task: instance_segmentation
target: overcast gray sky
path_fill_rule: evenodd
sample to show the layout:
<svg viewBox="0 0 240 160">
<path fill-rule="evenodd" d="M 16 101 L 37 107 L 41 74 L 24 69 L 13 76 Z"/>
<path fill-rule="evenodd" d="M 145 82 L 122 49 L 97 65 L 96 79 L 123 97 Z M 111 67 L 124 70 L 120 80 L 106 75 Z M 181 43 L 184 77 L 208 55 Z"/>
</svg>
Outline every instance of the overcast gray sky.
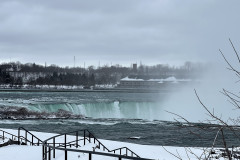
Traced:
<svg viewBox="0 0 240 160">
<path fill-rule="evenodd" d="M 240 0 L 234 0 L 229 1 L 223 0 L 40 0 L 0 0 L 0 63 L 6 61 L 19 61 L 24 63 L 31 62 L 35 62 L 41 64 L 56 64 L 62 66 L 73 66 L 73 57 L 76 56 L 76 66 L 83 66 L 84 62 L 88 65 L 98 65 L 99 61 L 103 64 L 107 63 L 129 65 L 135 62 L 140 62 L 151 65 L 161 63 L 174 65 L 178 65 L 188 61 L 200 62 L 205 61 L 216 62 L 222 60 L 217 49 L 221 48 L 231 59 L 232 51 L 230 44 L 229 46 L 228 37 L 236 44 L 236 48 L 240 48 L 240 22 L 239 18 L 240 14 Z"/>
</svg>

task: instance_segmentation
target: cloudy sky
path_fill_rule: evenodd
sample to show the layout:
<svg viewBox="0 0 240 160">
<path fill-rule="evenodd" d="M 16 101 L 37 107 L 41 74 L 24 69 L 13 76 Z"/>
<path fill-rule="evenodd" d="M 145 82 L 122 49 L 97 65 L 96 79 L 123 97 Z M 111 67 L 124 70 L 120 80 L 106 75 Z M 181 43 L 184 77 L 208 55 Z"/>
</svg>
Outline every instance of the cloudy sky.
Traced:
<svg viewBox="0 0 240 160">
<path fill-rule="evenodd" d="M 31 62 L 35 62 L 41 64 L 56 64 L 62 66 L 73 66 L 73 57 L 76 56 L 76 66 L 83 66 L 84 62 L 88 65 L 98 65 L 100 60 L 101 65 L 106 64 L 114 64 L 119 63 L 127 66 L 135 62 L 152 65 L 161 63 L 175 65 L 183 64 L 185 61 L 204 62 L 217 62 L 222 60 L 217 49 L 221 48 L 225 52 L 226 56 L 231 58 L 232 54 L 232 50 L 228 40 L 230 37 L 235 44 L 236 48 L 240 48 L 240 22 L 239 18 L 240 12 L 239 8 L 240 4 L 240 0 L 232 0 L 230 1 L 222 0 L 135 0 L 51 0 L 0 0 L 0 62 L 19 61 L 24 63 Z"/>
</svg>

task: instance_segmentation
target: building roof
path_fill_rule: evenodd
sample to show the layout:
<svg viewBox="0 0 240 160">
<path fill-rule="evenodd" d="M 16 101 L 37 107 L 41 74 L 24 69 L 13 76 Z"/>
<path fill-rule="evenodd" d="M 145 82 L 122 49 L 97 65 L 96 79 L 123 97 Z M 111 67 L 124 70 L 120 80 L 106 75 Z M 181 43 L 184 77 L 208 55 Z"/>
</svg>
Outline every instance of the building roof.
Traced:
<svg viewBox="0 0 240 160">
<path fill-rule="evenodd" d="M 121 81 L 149 81 L 161 83 L 166 82 L 178 83 L 179 82 L 188 82 L 193 80 L 189 79 L 177 79 L 173 76 L 163 79 L 149 79 L 147 80 L 135 78 L 124 77 L 126 78 L 121 79 Z"/>
</svg>

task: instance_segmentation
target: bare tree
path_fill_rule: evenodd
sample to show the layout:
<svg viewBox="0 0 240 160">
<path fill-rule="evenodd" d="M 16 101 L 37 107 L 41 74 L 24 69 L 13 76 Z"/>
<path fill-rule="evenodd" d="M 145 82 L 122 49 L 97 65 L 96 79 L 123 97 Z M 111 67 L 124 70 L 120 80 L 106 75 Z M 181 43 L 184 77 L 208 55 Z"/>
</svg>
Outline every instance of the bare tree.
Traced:
<svg viewBox="0 0 240 160">
<path fill-rule="evenodd" d="M 213 141 L 212 147 L 204 149 L 203 150 L 203 154 L 201 155 L 197 155 L 190 149 L 186 149 L 187 155 L 192 154 L 194 154 L 196 158 L 194 159 L 218 159 L 220 158 L 232 160 L 233 159 L 240 159 L 240 145 L 236 147 L 232 146 L 228 146 L 226 139 L 226 132 L 224 131 L 229 131 L 233 133 L 234 137 L 236 140 L 240 140 L 240 136 L 239 132 L 240 126 L 240 118 L 233 118 L 229 117 L 230 121 L 231 119 L 231 124 L 227 121 L 223 120 L 223 118 L 215 113 L 214 110 L 212 112 L 209 108 L 201 99 L 196 90 L 194 89 L 195 94 L 199 102 L 204 109 L 206 111 L 209 118 L 208 118 L 207 122 L 211 124 L 218 124 L 218 130 L 215 137 Z M 221 93 L 225 96 L 226 96 L 231 105 L 233 105 L 235 109 L 240 109 L 240 93 L 233 93 L 233 92 L 226 89 L 222 89 Z M 239 70 L 235 67 L 234 67 L 233 63 L 229 61 L 221 50 L 219 48 L 219 51 L 227 65 L 227 69 L 234 73 L 239 79 L 238 83 L 240 80 L 240 70 Z M 188 124 L 192 123 L 182 116 L 175 113 L 170 112 L 166 111 L 178 117 L 176 121 L 180 123 L 183 121 Z M 238 64 L 240 64 L 240 57 L 234 45 L 231 40 L 230 38 L 229 41 L 236 57 Z M 222 145 L 222 149 L 220 148 L 216 148 L 215 146 L 216 140 L 220 137 L 221 137 Z M 183 159 L 180 157 L 182 156 L 177 153 L 176 154 L 170 153 L 179 159 Z M 189 128 L 189 132 L 197 136 L 202 136 L 195 132 L 194 132 L 190 129 Z M 201 130 L 205 129 L 201 127 L 197 127 Z M 190 159 L 189 157 L 188 155 L 188 159 Z"/>
</svg>

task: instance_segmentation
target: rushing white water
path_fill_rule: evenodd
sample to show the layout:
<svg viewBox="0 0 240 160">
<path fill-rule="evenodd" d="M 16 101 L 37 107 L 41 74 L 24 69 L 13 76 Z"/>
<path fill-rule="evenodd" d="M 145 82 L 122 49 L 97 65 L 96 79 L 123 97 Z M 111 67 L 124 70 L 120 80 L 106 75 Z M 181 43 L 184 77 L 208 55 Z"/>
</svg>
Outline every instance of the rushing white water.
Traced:
<svg viewBox="0 0 240 160">
<path fill-rule="evenodd" d="M 75 114 L 81 114 L 87 117 L 98 118 L 113 118 L 140 119 L 149 119 L 147 120 L 159 119 L 159 116 L 156 111 L 161 108 L 159 103 L 155 102 L 123 102 L 116 101 L 112 102 L 97 102 L 93 103 L 73 104 L 66 103 L 60 104 L 29 104 L 28 109 L 41 112 L 56 112 L 60 109 L 66 110 L 71 112 Z"/>
</svg>

